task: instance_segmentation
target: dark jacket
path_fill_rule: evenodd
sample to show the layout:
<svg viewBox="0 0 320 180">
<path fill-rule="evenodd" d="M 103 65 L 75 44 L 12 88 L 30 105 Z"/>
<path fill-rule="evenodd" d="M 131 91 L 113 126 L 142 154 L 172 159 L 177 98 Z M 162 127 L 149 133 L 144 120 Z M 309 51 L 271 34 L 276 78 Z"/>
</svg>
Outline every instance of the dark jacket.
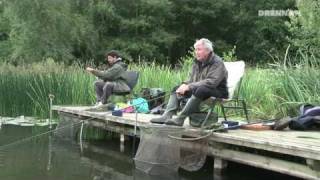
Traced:
<svg viewBox="0 0 320 180">
<path fill-rule="evenodd" d="M 106 70 L 104 71 L 94 70 L 92 73 L 97 77 L 102 80 L 106 82 L 113 82 L 114 84 L 114 91 L 117 92 L 125 92 L 130 91 L 130 87 L 127 85 L 127 81 L 126 72 L 128 66 L 123 62 L 120 59 L 113 64 Z"/>
<path fill-rule="evenodd" d="M 223 95 L 224 97 L 228 97 L 228 92 L 227 83 L 228 73 L 222 60 L 219 56 L 213 54 L 209 56 L 209 57 L 206 61 L 202 62 L 199 61 L 195 59 L 193 64 L 192 66 L 192 70 L 188 81 L 184 83 L 188 84 L 191 89 L 191 90 L 200 86 L 206 86 L 206 87 L 219 90 Z"/>
</svg>

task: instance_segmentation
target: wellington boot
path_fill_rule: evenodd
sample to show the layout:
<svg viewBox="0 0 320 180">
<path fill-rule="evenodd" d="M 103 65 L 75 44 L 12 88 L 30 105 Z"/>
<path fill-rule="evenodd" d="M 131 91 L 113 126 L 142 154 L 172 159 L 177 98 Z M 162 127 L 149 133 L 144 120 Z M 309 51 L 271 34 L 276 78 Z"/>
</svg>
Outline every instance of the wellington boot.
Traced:
<svg viewBox="0 0 320 180">
<path fill-rule="evenodd" d="M 170 119 L 164 124 L 169 125 L 182 126 L 186 117 L 187 117 L 192 113 L 198 110 L 198 108 L 202 100 L 193 95 L 192 95 L 190 99 L 189 99 L 179 115 L 176 118 Z"/>
<path fill-rule="evenodd" d="M 177 110 L 179 101 L 178 100 L 177 96 L 175 93 L 171 95 L 168 102 L 166 109 L 162 116 L 158 118 L 154 118 L 149 121 L 152 123 L 162 124 L 164 123 L 169 119 L 171 119 L 173 115 L 175 115 Z"/>
</svg>

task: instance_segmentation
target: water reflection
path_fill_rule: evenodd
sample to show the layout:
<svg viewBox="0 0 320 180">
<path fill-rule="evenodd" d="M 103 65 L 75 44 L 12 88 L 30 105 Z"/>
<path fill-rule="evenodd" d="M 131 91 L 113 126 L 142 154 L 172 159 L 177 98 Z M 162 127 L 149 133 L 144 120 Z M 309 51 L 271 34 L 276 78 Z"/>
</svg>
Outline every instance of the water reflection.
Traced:
<svg viewBox="0 0 320 180">
<path fill-rule="evenodd" d="M 32 139 L 8 146 L 4 145 L 32 136 L 48 131 L 48 127 L 25 127 L 6 125 L 0 129 L 0 179 L 11 180 L 52 180 L 56 179 L 67 180 L 122 180 L 126 179 L 137 180 L 161 180 L 165 179 L 172 180 L 187 180 L 196 179 L 213 180 L 212 166 L 212 162 L 208 164 L 198 173 L 192 173 L 180 170 L 179 173 L 171 174 L 166 174 L 159 176 L 151 176 L 143 173 L 135 169 L 132 157 L 132 140 L 125 141 L 124 149 L 120 152 L 120 138 L 107 137 L 106 139 L 97 141 L 83 141 L 81 150 L 79 144 L 79 139 L 72 138 L 66 140 L 59 137 L 52 133 L 48 134 Z M 253 179 L 266 179 L 273 178 L 273 180 L 280 179 L 294 179 L 290 177 L 275 175 L 269 172 L 265 173 L 257 173 L 254 176 L 250 175 L 251 169 L 242 172 L 237 170 L 238 167 L 230 170 L 232 171 L 222 178 L 224 180 Z M 215 180 L 221 179 L 221 177 L 215 177 Z"/>
<path fill-rule="evenodd" d="M 67 140 L 62 140 L 56 137 L 52 134 L 48 134 L 34 139 L 9 146 L 4 145 L 47 131 L 47 128 L 37 129 L 26 127 L 7 125 L 0 130 L 0 179 L 18 180 L 25 179 L 39 180 L 48 179 L 52 179 L 85 180 L 89 179 L 98 180 L 106 179 L 110 180 L 127 179 L 163 179 L 163 177 L 151 177 L 135 171 L 133 160 L 131 156 L 131 150 L 132 144 L 126 142 L 124 152 L 119 152 L 120 144 L 119 139 L 109 139 L 105 141 L 94 141 L 88 142 L 84 141 L 82 145 L 83 149 L 81 153 L 78 142 Z M 171 179 L 179 179 L 177 175 L 169 177 Z"/>
</svg>

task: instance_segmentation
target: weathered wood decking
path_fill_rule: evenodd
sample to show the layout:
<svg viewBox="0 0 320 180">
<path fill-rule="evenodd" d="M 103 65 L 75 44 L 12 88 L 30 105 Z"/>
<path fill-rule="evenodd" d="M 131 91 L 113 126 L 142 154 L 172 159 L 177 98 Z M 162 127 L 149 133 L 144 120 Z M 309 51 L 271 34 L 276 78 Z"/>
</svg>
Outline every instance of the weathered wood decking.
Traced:
<svg viewBox="0 0 320 180">
<path fill-rule="evenodd" d="M 224 168 L 227 161 L 233 161 L 282 173 L 307 179 L 320 179 L 320 132 L 279 131 L 261 131 L 239 130 L 230 130 L 226 133 L 213 133 L 210 138 L 208 155 L 215 157 L 215 169 Z M 124 114 L 122 117 L 112 116 L 110 112 L 99 112 L 89 111 L 90 107 L 53 106 L 53 110 L 58 111 L 61 116 L 66 116 L 73 117 L 74 121 L 84 120 L 86 124 L 103 128 L 110 131 L 114 131 L 126 135 L 133 135 L 135 123 L 139 126 L 149 125 L 149 120 L 155 115 L 143 114 L 139 114 L 136 123 L 136 114 Z M 193 128 L 189 128 L 190 133 L 193 134 L 198 130 Z"/>
</svg>

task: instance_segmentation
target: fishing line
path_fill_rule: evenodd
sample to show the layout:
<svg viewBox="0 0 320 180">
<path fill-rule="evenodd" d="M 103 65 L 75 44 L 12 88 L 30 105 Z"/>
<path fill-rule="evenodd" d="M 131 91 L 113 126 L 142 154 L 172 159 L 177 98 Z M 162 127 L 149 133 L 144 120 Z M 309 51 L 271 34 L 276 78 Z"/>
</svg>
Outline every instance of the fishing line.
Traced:
<svg viewBox="0 0 320 180">
<path fill-rule="evenodd" d="M 207 134 L 199 137 L 191 138 L 183 138 L 170 135 L 168 135 L 168 137 L 176 140 L 185 141 L 193 141 L 200 140 L 206 138 L 210 136 L 215 132 L 220 132 L 218 131 L 224 132 L 222 131 L 238 128 L 245 125 L 252 125 L 257 124 L 271 122 L 273 122 L 277 119 L 270 119 L 272 120 L 267 120 L 256 122 L 254 122 L 242 124 L 232 126 L 217 128 L 218 129 L 207 130 L 208 132 Z"/>
<path fill-rule="evenodd" d="M 95 117 L 91 117 L 91 118 L 84 119 L 76 123 L 75 123 L 58 128 L 54 129 L 55 130 L 50 130 L 43 133 L 42 133 L 32 136 L 21 139 L 8 144 L 0 146 L 0 150 L 4 150 L 4 149 L 14 145 L 19 144 L 26 141 L 46 135 L 53 132 L 56 132 L 63 129 L 67 128 L 71 126 L 77 125 L 83 123 L 84 121 L 88 121 L 94 119 L 95 119 Z M 147 103 L 148 102 L 162 98 L 168 96 L 168 94 L 166 95 L 161 96 L 148 100 Z M 137 103 L 139 104 L 137 104 L 128 106 L 129 107 L 133 107 L 146 103 L 147 102 Z M 127 108 L 128 107 L 120 109 L 118 110 L 123 110 Z"/>
<path fill-rule="evenodd" d="M 67 128 L 71 126 L 77 125 L 82 123 L 83 125 L 84 121 L 88 121 L 96 118 L 94 117 L 92 117 L 90 118 L 85 119 L 73 124 L 64 126 L 59 128 L 53 129 L 55 130 L 50 130 L 43 133 L 42 133 L 32 136 L 21 139 L 8 144 L 0 146 L 0 150 L 4 150 L 4 149 L 9 147 L 12 146 L 19 144 L 26 141 L 46 135 L 53 132 L 56 132 L 63 129 Z M 153 101 L 159 99 L 164 98 L 171 95 L 171 93 L 167 94 L 165 91 L 166 94 L 146 101 L 147 102 L 143 102 L 136 104 L 127 106 L 127 107 L 119 109 L 117 110 L 123 110 L 129 107 L 131 107 L 135 108 L 137 106 L 144 104 L 144 103 Z M 113 112 L 107 112 L 107 115 L 111 113 Z M 134 135 L 134 139 L 136 136 L 136 132 Z M 91 108 L 94 109 L 96 108 Z M 82 130 L 83 126 L 81 129 Z M 137 119 L 137 116 L 136 117 Z"/>
<path fill-rule="evenodd" d="M 166 94 L 152 99 L 146 100 L 146 101 L 135 104 L 129 105 L 123 108 L 122 108 L 116 110 L 122 111 L 130 107 L 136 108 L 135 107 L 149 102 L 163 98 L 172 95 L 170 94 Z M 87 109 L 84 110 L 92 110 L 97 109 L 97 110 L 107 106 L 107 104 L 105 104 L 99 107 L 91 107 Z M 112 111 L 107 111 L 105 115 L 112 114 Z"/>
<path fill-rule="evenodd" d="M 71 126 L 77 125 L 82 123 L 83 125 L 84 121 L 88 121 L 94 119 L 95 119 L 95 117 L 91 117 L 80 121 L 76 123 L 75 123 L 51 130 L 32 136 L 21 139 L 5 145 L 0 146 L 0 150 L 4 150 L 4 149 L 9 147 L 12 146 L 19 144 L 26 141 L 46 135 L 53 132 L 56 132 L 63 129 L 67 128 Z M 160 96 L 146 101 L 149 102 L 159 99 L 164 98 L 172 94 L 167 94 Z M 135 107 L 143 104 L 147 102 L 142 102 L 140 103 L 128 106 L 124 108 L 118 110 L 123 110 L 129 107 L 131 107 L 135 108 Z M 134 136 L 135 138 L 136 134 L 136 132 Z M 81 132 L 83 127 L 82 125 Z M 107 114 L 111 113 L 113 112 L 110 112 Z M 167 93 L 166 91 L 165 93 Z"/>
<path fill-rule="evenodd" d="M 21 139 L 8 144 L 0 146 L 0 150 L 3 150 L 8 147 L 13 146 L 20 143 L 31 140 L 32 139 L 40 137 L 50 133 L 58 131 L 69 127 L 70 126 L 79 125 L 77 124 L 83 123 L 83 121 L 87 121 L 95 118 L 89 118 L 87 119 L 81 120 L 81 121 L 73 124 L 64 126 L 59 128 L 53 129 L 55 130 L 50 130 L 43 133 L 42 133 L 32 136 Z"/>
</svg>

